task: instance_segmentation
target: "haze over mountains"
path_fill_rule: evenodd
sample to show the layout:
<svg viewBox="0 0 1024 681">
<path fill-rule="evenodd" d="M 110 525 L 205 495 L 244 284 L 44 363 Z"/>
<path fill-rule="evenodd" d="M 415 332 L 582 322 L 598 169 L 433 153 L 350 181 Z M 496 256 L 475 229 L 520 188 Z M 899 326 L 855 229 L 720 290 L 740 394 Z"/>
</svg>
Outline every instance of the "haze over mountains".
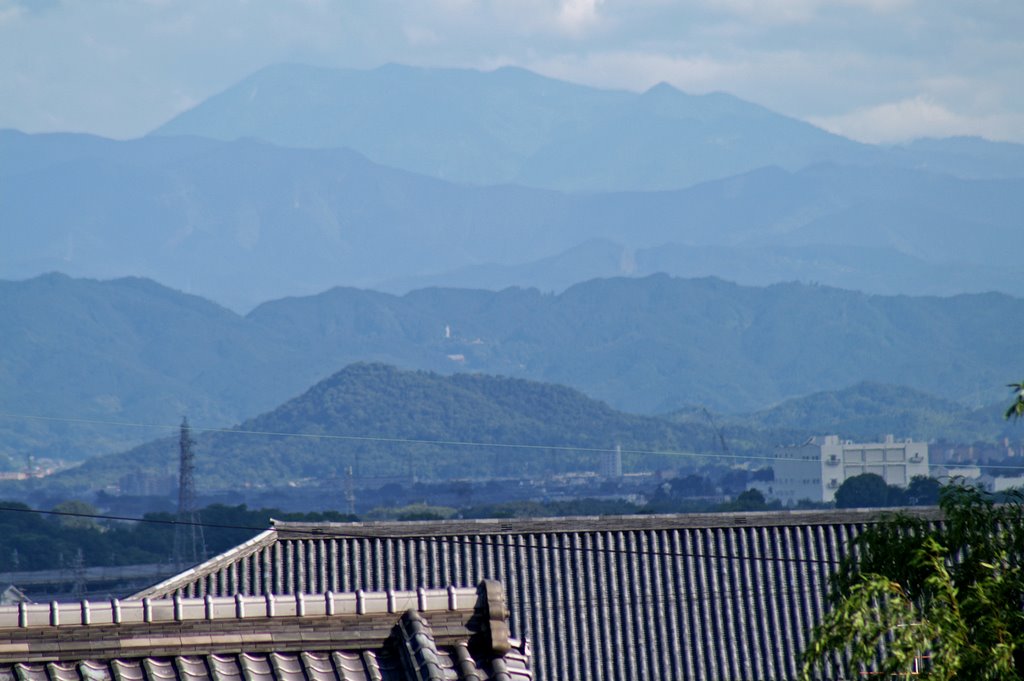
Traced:
<svg viewBox="0 0 1024 681">
<path fill-rule="evenodd" d="M 891 148 L 857 143 L 725 94 L 689 95 L 662 84 L 640 94 L 586 88 L 511 68 L 485 72 L 391 66 L 357 72 L 284 65 L 263 70 L 138 140 L 116 141 L 85 135 L 0 132 L 0 279 L 0 303 L 0 409 L 7 413 L 82 419 L 95 423 L 0 419 L 0 455 L 9 463 L 30 451 L 78 459 L 125 449 L 162 432 L 108 423 L 171 424 L 186 412 L 197 425 L 229 426 L 273 409 L 353 362 L 373 361 L 445 374 L 470 371 L 563 384 L 620 410 L 653 415 L 696 404 L 766 429 L 836 425 L 876 428 L 890 407 L 909 433 L 995 433 L 999 428 L 969 410 L 1000 399 L 1002 386 L 1015 375 L 1024 323 L 1019 257 L 1024 250 L 1024 146 L 966 138 L 925 140 Z M 936 397 L 934 409 L 915 410 L 920 395 Z"/>
<path fill-rule="evenodd" d="M 516 67 L 487 72 L 389 65 L 369 71 L 319 69 L 300 65 L 281 65 L 264 69 L 155 130 L 158 135 L 193 135 L 226 140 L 252 137 L 288 147 L 356 149 L 376 162 L 456 182 L 479 184 L 519 184 L 561 190 L 604 191 L 674 189 L 772 164 L 792 169 L 827 160 L 868 160 L 875 150 L 722 93 L 692 97 L 663 83 L 641 94 L 595 89 L 546 78 Z"/>
<path fill-rule="evenodd" d="M 731 413 L 758 411 L 785 399 L 845 387 L 864 380 L 915 387 L 919 391 L 976 408 L 1004 398 L 1002 387 L 1015 369 L 1024 328 L 1024 300 L 999 294 L 965 295 L 948 298 L 884 297 L 796 283 L 751 289 L 715 279 L 687 280 L 658 275 L 639 279 L 593 280 L 556 295 L 514 288 L 499 292 L 429 288 L 402 296 L 340 287 L 315 296 L 264 303 L 244 317 L 210 302 L 138 278 L 101 282 L 50 275 L 23 282 L 0 283 L 0 412 L 113 422 L 175 424 L 187 413 L 197 426 L 228 426 L 279 405 L 352 362 L 371 361 L 441 372 L 483 372 L 568 385 L 624 411 L 654 414 L 693 404 Z M 30 451 L 78 459 L 116 450 L 163 432 L 143 428 L 2 418 L 0 422 L 0 454 L 18 458 Z"/>
<path fill-rule="evenodd" d="M 289 147 L 354 149 L 378 163 L 461 183 L 522 185 L 572 191 L 614 191 L 675 189 L 768 166 L 797 170 L 820 162 L 899 165 L 970 177 L 1024 177 L 1024 157 L 1019 146 L 973 140 L 923 141 L 893 150 L 861 144 L 724 93 L 690 95 L 663 83 L 641 93 L 597 89 L 547 78 L 520 68 L 507 67 L 488 72 L 453 69 L 428 69 L 391 64 L 372 70 L 322 69 L 293 63 L 265 68 L 156 129 L 155 135 L 193 135 L 228 141 L 250 137 Z"/>
<path fill-rule="evenodd" d="M 501 288 L 511 284 L 557 290 L 596 276 L 646 275 L 719 276 L 750 285 L 802 280 L 879 293 L 938 294 L 999 290 L 1016 294 L 1024 232 L 1017 227 L 1024 210 L 1024 146 L 968 139 L 928 140 L 890 149 L 857 143 L 724 94 L 692 96 L 662 85 L 640 94 L 599 90 L 548 79 L 516 68 L 484 72 L 390 66 L 368 71 L 329 70 L 288 65 L 268 68 L 172 120 L 148 138 L 119 142 L 81 135 L 28 135 L 0 131 L 0 218 L 7 247 L 0 252 L 0 277 L 24 279 L 50 270 L 91 277 L 145 276 L 243 311 L 271 298 L 318 293 L 338 284 L 403 292 L 426 285 Z"/>
<path fill-rule="evenodd" d="M 560 386 L 495 376 L 458 374 L 451 376 L 400 370 L 386 365 L 358 363 L 333 374 L 292 399 L 263 414 L 242 422 L 236 432 L 197 433 L 197 448 L 208 454 L 198 458 L 198 475 L 208 490 L 243 486 L 276 487 L 297 479 L 325 480 L 337 495 L 347 467 L 352 466 L 357 476 L 399 476 L 437 478 L 544 475 L 561 465 L 564 470 L 599 469 L 600 456 L 594 452 L 557 450 L 548 447 L 604 448 L 615 442 L 628 449 L 657 449 L 665 451 L 693 451 L 715 446 L 714 434 L 706 424 L 674 423 L 652 417 L 624 414 L 570 389 Z M 80 467 L 54 476 L 51 484 L 100 486 L 116 482 L 123 475 L 173 469 L 177 444 L 175 437 L 154 441 L 120 454 L 93 458 Z M 386 438 L 528 446 L 522 449 L 480 446 L 454 446 L 376 441 Z M 252 435 L 265 432 L 337 436 L 328 438 Z"/>
</svg>

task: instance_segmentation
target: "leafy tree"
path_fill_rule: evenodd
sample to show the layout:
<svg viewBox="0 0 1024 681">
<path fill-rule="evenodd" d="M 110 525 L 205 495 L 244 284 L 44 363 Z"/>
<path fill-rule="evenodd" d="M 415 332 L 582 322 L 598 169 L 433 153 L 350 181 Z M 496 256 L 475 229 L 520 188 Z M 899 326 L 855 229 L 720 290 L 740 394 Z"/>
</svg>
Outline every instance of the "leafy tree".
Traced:
<svg viewBox="0 0 1024 681">
<path fill-rule="evenodd" d="M 961 679 L 1024 680 L 1024 495 L 1010 494 L 998 505 L 993 496 L 968 486 L 950 485 L 941 489 L 940 504 L 945 516 L 940 524 L 898 513 L 867 529 L 854 540 L 855 547 L 832 579 L 832 609 L 814 631 L 803 657 L 802 679 L 811 679 L 820 671 L 849 665 L 878 672 L 878 679 L 912 672 L 920 663 L 924 678 L 946 680 Z M 838 676 L 857 676 L 847 668 Z"/>
<path fill-rule="evenodd" d="M 1005 411 L 1005 419 L 1019 419 L 1024 416 L 1024 380 L 1023 382 L 1007 384 L 1007 387 L 1011 388 L 1015 393 L 1015 402 Z"/>
<path fill-rule="evenodd" d="M 760 490 L 752 488 L 740 493 L 732 503 L 723 505 L 723 510 L 740 511 L 762 511 L 768 509 L 768 504 L 763 494 Z"/>
<path fill-rule="evenodd" d="M 940 495 L 941 485 L 935 478 L 924 476 L 914 476 L 911 480 L 906 491 L 906 496 L 908 505 L 926 506 L 932 506 L 938 504 Z"/>
<path fill-rule="evenodd" d="M 882 507 L 892 504 L 889 487 L 881 476 L 871 473 L 848 477 L 836 491 L 835 498 L 837 508 Z"/>
<path fill-rule="evenodd" d="M 76 529 L 90 529 L 99 530 L 101 525 L 94 519 L 80 516 L 96 515 L 100 512 L 95 506 L 79 500 L 68 500 L 54 506 L 52 511 L 69 515 L 56 516 L 55 520 L 61 527 Z"/>
</svg>

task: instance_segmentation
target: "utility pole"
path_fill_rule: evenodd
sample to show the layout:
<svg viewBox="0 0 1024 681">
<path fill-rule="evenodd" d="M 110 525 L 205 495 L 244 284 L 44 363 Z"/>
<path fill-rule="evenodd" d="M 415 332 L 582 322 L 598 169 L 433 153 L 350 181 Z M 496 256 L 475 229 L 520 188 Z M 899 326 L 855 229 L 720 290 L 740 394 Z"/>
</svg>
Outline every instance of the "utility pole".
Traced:
<svg viewBox="0 0 1024 681">
<path fill-rule="evenodd" d="M 83 599 L 86 593 L 86 584 L 84 555 L 82 549 L 78 548 L 71 566 L 73 578 L 72 591 L 72 599 L 77 600 Z"/>
<path fill-rule="evenodd" d="M 716 423 L 710 412 L 705 407 L 701 407 L 703 413 L 709 422 L 719 441 L 721 449 L 724 454 L 729 454 L 729 450 L 724 435 L 724 431 Z"/>
<path fill-rule="evenodd" d="M 355 505 L 356 499 L 353 468 L 349 466 L 346 471 L 346 475 L 344 489 L 344 495 L 346 503 L 347 513 L 351 515 L 355 515 Z"/>
<path fill-rule="evenodd" d="M 173 558 L 176 569 L 180 570 L 204 560 L 206 552 L 205 541 L 196 505 L 196 494 L 195 487 L 193 442 L 187 417 L 184 417 L 180 428 L 179 449 L 179 486 L 177 524 L 175 528 Z"/>
</svg>

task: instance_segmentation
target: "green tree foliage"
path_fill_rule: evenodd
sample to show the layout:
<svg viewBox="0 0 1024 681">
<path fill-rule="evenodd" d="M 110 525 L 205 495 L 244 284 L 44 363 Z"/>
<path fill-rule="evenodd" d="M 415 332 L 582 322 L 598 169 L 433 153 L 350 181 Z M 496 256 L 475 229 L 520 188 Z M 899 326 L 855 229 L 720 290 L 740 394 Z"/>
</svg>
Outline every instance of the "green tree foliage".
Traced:
<svg viewBox="0 0 1024 681">
<path fill-rule="evenodd" d="M 1015 402 L 1005 411 L 1005 419 L 1019 419 L 1024 416 L 1024 381 L 1006 385 L 1015 392 Z"/>
<path fill-rule="evenodd" d="M 629 450 L 705 451 L 718 445 L 713 431 L 704 424 L 677 424 L 656 418 L 623 413 L 564 386 L 481 374 L 442 375 L 421 371 L 405 371 L 385 364 L 352 364 L 277 408 L 242 424 L 239 432 L 217 432 L 196 436 L 196 477 L 210 488 L 230 488 L 244 483 L 282 485 L 291 480 L 319 479 L 328 489 L 340 490 L 345 469 L 351 466 L 357 477 L 402 475 L 429 479 L 546 474 L 597 469 L 602 454 L 587 450 L 622 445 L 626 470 L 643 466 L 667 468 L 679 465 L 678 456 L 629 454 Z M 45 484 L 73 489 L 113 483 L 130 472 L 160 472 L 177 460 L 177 440 L 166 438 L 120 454 L 94 458 L 77 468 L 48 477 Z M 250 435 L 247 431 L 344 436 L 350 439 Z M 738 455 L 757 450 L 739 441 L 732 445 Z M 425 441 L 480 443 L 476 446 L 429 444 Z M 749 436 L 749 429 L 734 428 L 738 439 Z M 509 443 L 529 445 L 522 450 L 499 446 Z M 405 442 L 380 441 L 373 438 L 397 439 Z"/>
<path fill-rule="evenodd" d="M 923 476 L 914 476 L 911 480 L 905 492 L 906 501 L 907 505 L 915 506 L 933 506 L 938 504 L 940 496 L 941 486 L 940 482 L 934 478 Z"/>
<path fill-rule="evenodd" d="M 55 516 L 56 522 L 63 527 L 75 529 L 91 529 L 98 530 L 100 526 L 97 520 L 86 516 L 99 514 L 99 510 L 95 506 L 79 500 L 68 500 L 54 506 L 52 511 L 66 515 Z"/>
<path fill-rule="evenodd" d="M 881 476 L 871 473 L 848 477 L 836 491 L 835 498 L 837 508 L 883 507 L 893 505 L 894 497 L 889 487 Z"/>
<path fill-rule="evenodd" d="M 86 567 L 164 562 L 169 560 L 173 546 L 174 526 L 170 524 L 107 521 L 71 516 L 47 516 L 31 512 L 31 508 L 18 502 L 0 501 L 0 571 L 54 569 L 69 564 L 80 549 Z M 208 553 L 213 555 L 247 540 L 268 526 L 270 518 L 311 522 L 356 520 L 354 516 L 334 512 L 316 513 L 288 513 L 275 509 L 248 509 L 245 505 L 231 506 L 216 504 L 200 510 L 200 520 L 210 525 L 204 531 Z M 60 512 L 95 514 L 97 509 L 80 501 L 68 501 L 53 508 Z M 146 520 L 169 521 L 175 519 L 171 513 L 148 513 L 143 516 Z"/>
<path fill-rule="evenodd" d="M 813 679 L 822 671 L 851 678 L 866 670 L 879 673 L 879 678 L 912 673 L 920 664 L 925 679 L 1006 681 L 1024 679 L 1024 496 L 1012 493 L 1000 504 L 990 495 L 968 486 L 953 485 L 942 488 L 940 503 L 945 519 L 939 524 L 905 515 L 894 515 L 857 536 L 853 550 L 833 578 L 832 609 L 815 629 L 803 658 L 802 679 Z M 835 668 L 850 665 L 840 672 Z"/>
<path fill-rule="evenodd" d="M 763 494 L 760 490 L 754 489 L 750 489 L 741 493 L 731 502 L 724 504 L 722 510 L 733 511 L 761 511 L 768 510 L 770 507 Z"/>
</svg>

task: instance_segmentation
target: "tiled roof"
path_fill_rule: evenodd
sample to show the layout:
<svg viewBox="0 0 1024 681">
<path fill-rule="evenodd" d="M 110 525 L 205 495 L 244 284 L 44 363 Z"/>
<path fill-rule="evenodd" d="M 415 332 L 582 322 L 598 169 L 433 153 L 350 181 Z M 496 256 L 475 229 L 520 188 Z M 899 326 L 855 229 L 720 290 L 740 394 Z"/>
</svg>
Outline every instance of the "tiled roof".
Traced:
<svg viewBox="0 0 1024 681">
<path fill-rule="evenodd" d="M 508 636 L 507 611 L 499 583 L 485 582 L 475 588 L 288 596 L 183 598 L 47 604 L 0 607 L 0 681 L 371 681 L 444 679 L 530 681 L 528 646 Z"/>
<path fill-rule="evenodd" d="M 828 577 L 850 540 L 881 515 L 877 510 L 854 510 L 540 519 L 318 524 L 276 522 L 272 530 L 187 572 L 143 592 L 137 596 L 319 593 L 472 583 L 485 578 L 501 580 L 511 596 L 510 628 L 534 641 L 534 670 L 538 680 L 587 679 L 598 681 L 625 679 L 784 679 L 796 676 L 798 655 L 806 643 L 809 630 L 824 615 Z M 938 519 L 937 509 L 917 512 Z"/>
</svg>

